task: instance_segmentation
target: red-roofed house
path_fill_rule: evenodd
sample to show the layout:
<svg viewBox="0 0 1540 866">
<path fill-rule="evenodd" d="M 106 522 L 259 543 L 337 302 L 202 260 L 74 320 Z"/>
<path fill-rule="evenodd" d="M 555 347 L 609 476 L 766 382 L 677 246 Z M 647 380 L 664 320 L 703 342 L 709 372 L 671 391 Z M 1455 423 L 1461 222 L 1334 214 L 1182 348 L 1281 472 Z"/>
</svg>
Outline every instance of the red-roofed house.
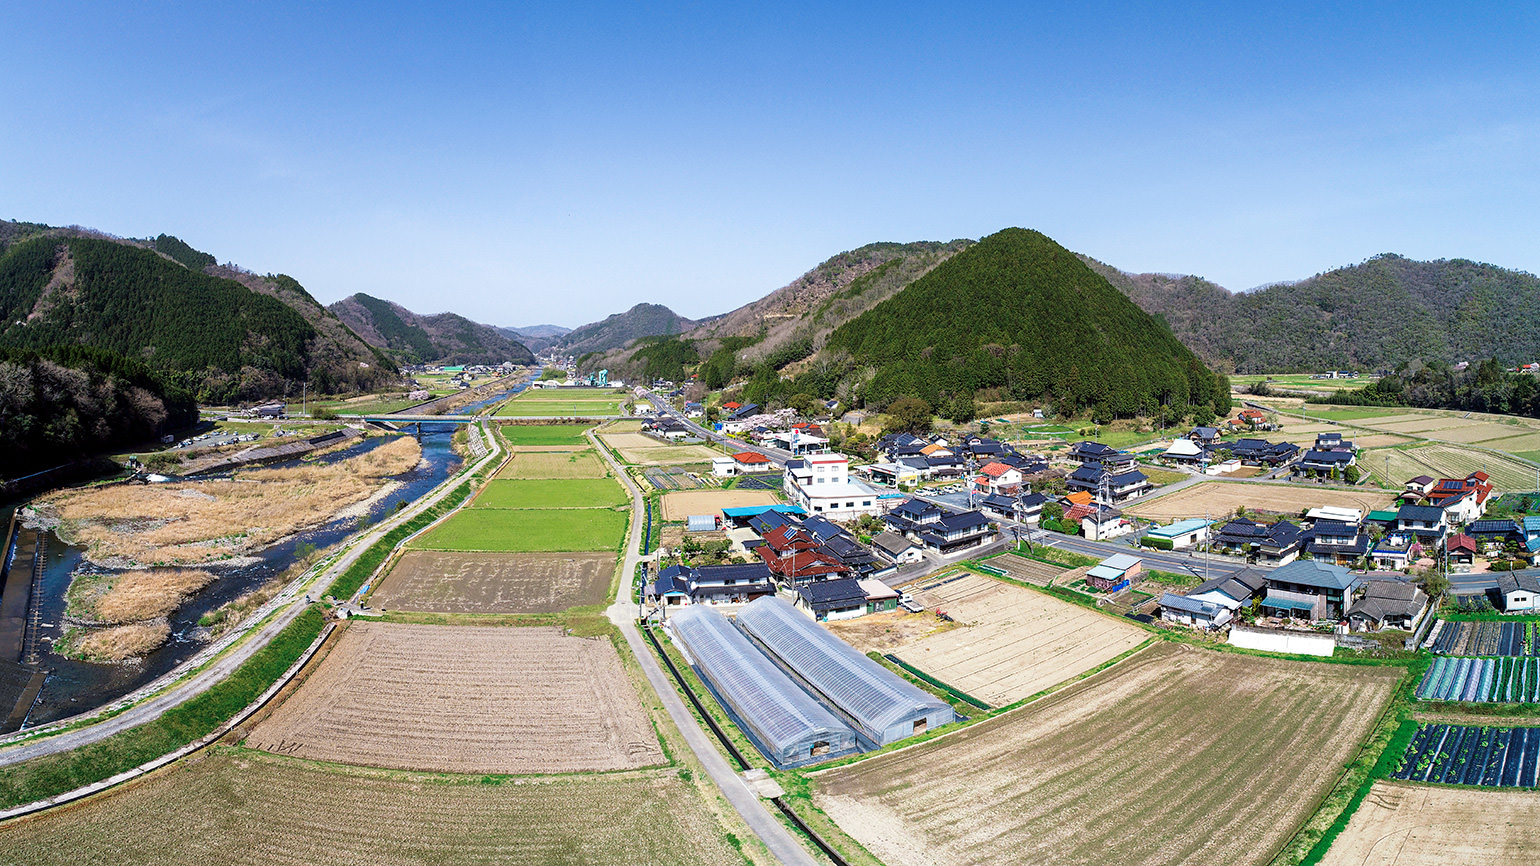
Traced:
<svg viewBox="0 0 1540 866">
<path fill-rule="evenodd" d="M 728 410 L 736 410 L 741 408 L 742 404 L 735 401 L 723 403 L 721 408 Z"/>
<path fill-rule="evenodd" d="M 981 467 L 980 474 L 974 481 L 976 491 L 985 494 L 997 494 L 1014 496 L 1020 489 L 1024 479 L 1020 470 L 1000 462 L 990 462 Z"/>
<path fill-rule="evenodd" d="M 1450 564 L 1460 564 L 1471 565 L 1479 549 L 1478 543 L 1469 535 L 1461 533 L 1448 538 L 1446 542 L 1446 550 Z"/>
<path fill-rule="evenodd" d="M 792 524 L 784 524 L 763 535 L 764 543 L 753 551 L 767 564 L 779 583 L 787 585 L 797 585 L 846 575 L 849 569 L 840 559 L 820 550 L 821 544 L 805 529 Z"/>
<path fill-rule="evenodd" d="M 737 474 L 768 472 L 774 468 L 772 461 L 764 455 L 756 452 L 744 451 L 732 455 Z"/>
</svg>

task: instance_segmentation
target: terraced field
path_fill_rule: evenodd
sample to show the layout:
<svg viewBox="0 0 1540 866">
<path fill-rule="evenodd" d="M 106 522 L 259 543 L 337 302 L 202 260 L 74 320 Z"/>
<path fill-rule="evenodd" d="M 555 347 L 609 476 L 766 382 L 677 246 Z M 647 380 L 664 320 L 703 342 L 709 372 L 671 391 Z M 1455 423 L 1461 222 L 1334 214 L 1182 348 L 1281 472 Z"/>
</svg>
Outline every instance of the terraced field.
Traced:
<svg viewBox="0 0 1540 866">
<path fill-rule="evenodd" d="M 481 777 L 457 778 L 314 764 L 243 749 L 220 749 L 205 758 L 80 807 L 56 811 L 7 827 L 3 834 L 4 861 L 19 866 L 162 864 L 169 866 L 245 866 L 256 863 L 278 866 L 415 866 L 426 863 L 537 866 L 559 863 L 658 863 L 715 866 L 744 863 L 697 789 L 672 769 L 482 783 Z"/>
<path fill-rule="evenodd" d="M 628 512 L 607 509 L 519 509 L 467 508 L 415 539 L 410 546 L 422 550 L 511 552 L 585 552 L 618 549 L 627 527 Z"/>
<path fill-rule="evenodd" d="M 1475 471 L 1487 472 L 1498 489 L 1506 491 L 1527 491 L 1536 489 L 1536 471 L 1534 467 L 1502 455 L 1451 445 L 1433 443 L 1409 448 L 1377 448 L 1360 452 L 1359 465 L 1390 485 L 1397 486 L 1418 475 L 1463 478 Z"/>
<path fill-rule="evenodd" d="M 626 504 L 629 498 L 620 484 L 610 478 L 566 478 L 562 479 L 496 479 L 489 481 L 471 504 L 472 509 L 586 508 L 604 508 Z"/>
<path fill-rule="evenodd" d="M 497 614 L 558 612 L 579 606 L 605 603 L 616 566 L 614 553 L 459 553 L 432 551 L 410 551 L 402 555 L 369 598 L 369 605 L 388 610 Z"/>
<path fill-rule="evenodd" d="M 359 621 L 350 624 L 341 640 L 299 690 L 254 728 L 245 744 L 254 749 L 312 759 L 397 769 L 470 773 L 550 773 L 628 769 L 661 764 L 665 758 L 647 715 L 609 639 L 568 637 L 558 629 L 426 626 Z"/>
<path fill-rule="evenodd" d="M 1072 864 L 1266 863 L 1312 812 L 1387 703 L 1400 677 L 1400 669 L 1302 663 L 1214 652 L 1162 642 L 1085 681 L 1011 713 L 974 725 L 950 736 L 813 775 L 815 803 L 888 866 L 1017 862 Z M 1288 771 L 1279 771 L 1260 756 L 1287 756 Z"/>
<path fill-rule="evenodd" d="M 498 473 L 497 478 L 602 478 L 607 474 L 603 463 L 592 449 L 573 451 L 517 451 Z"/>
</svg>

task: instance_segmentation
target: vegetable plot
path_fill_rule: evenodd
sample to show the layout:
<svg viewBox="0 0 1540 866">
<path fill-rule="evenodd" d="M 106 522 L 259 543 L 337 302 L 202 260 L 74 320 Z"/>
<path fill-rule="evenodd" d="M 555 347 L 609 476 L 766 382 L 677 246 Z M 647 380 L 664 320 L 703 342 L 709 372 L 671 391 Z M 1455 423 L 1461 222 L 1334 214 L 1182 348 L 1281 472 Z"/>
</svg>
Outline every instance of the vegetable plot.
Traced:
<svg viewBox="0 0 1540 866">
<path fill-rule="evenodd" d="M 1416 733 L 1391 778 L 1408 781 L 1491 787 L 1536 787 L 1536 759 L 1540 754 L 1540 728 L 1519 727 L 1505 728 L 1425 724 Z"/>
<path fill-rule="evenodd" d="M 1419 700 L 1493 703 L 1540 703 L 1540 658 L 1527 657 L 1472 658 L 1438 657 L 1428 669 L 1416 690 L 1416 696 Z"/>
<path fill-rule="evenodd" d="M 1530 652 L 1536 655 L 1531 623 L 1520 622 L 1464 621 L 1443 621 L 1437 625 L 1438 631 L 1431 648 L 1435 654 L 1461 656 L 1526 656 L 1526 646 L 1531 647 Z"/>
</svg>

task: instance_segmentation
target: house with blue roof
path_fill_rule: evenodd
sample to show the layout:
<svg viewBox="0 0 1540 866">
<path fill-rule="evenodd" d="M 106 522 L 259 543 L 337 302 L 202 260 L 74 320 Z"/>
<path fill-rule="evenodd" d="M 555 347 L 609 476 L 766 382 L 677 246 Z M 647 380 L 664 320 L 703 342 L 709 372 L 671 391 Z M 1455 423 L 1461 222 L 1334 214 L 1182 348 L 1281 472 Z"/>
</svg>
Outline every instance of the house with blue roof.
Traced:
<svg viewBox="0 0 1540 866">
<path fill-rule="evenodd" d="M 1357 580 L 1345 567 L 1316 560 L 1304 560 L 1293 562 L 1276 569 L 1267 576 L 1267 593 L 1260 604 L 1265 615 L 1308 620 L 1341 619 L 1351 603 L 1352 590 Z"/>
<path fill-rule="evenodd" d="M 1153 527 L 1145 533 L 1145 538 L 1159 539 L 1162 543 L 1150 545 L 1164 549 L 1185 549 L 1208 541 L 1209 529 L 1215 521 L 1199 518 L 1190 518 L 1167 525 Z"/>
</svg>

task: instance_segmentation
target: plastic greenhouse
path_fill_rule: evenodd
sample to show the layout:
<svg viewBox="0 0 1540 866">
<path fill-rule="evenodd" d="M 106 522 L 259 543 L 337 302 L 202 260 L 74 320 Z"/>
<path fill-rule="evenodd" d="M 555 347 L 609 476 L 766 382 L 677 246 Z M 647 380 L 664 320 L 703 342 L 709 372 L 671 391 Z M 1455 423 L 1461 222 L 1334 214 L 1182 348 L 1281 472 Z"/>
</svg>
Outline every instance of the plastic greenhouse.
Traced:
<svg viewBox="0 0 1540 866">
<path fill-rule="evenodd" d="M 765 597 L 746 605 L 738 614 L 738 624 L 854 723 L 858 731 L 878 746 L 885 745 L 956 720 L 950 705 L 899 678 L 779 598 Z"/>
<path fill-rule="evenodd" d="M 858 747 L 856 732 L 805 691 L 720 613 L 703 606 L 691 605 L 670 616 L 668 624 L 713 692 L 732 714 L 762 753 L 780 768 L 803 765 L 855 751 Z"/>
</svg>

